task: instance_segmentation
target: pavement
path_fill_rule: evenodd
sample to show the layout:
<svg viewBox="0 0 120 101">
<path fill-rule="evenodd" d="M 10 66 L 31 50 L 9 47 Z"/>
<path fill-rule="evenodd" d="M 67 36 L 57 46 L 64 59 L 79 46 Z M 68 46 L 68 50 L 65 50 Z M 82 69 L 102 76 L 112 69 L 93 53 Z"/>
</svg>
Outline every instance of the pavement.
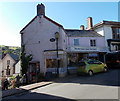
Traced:
<svg viewBox="0 0 120 101">
<path fill-rule="evenodd" d="M 41 87 L 51 84 L 53 84 L 55 82 L 66 82 L 66 80 L 68 80 L 72 77 L 74 76 L 72 75 L 68 75 L 64 77 L 56 78 L 57 77 L 50 79 L 48 76 L 48 81 L 44 81 L 36 83 L 23 86 L 21 86 L 18 88 L 14 88 L 6 90 L 3 90 L 2 93 L 2 98 L 3 98 L 17 94 L 24 93 L 25 92 L 29 92 L 31 90 Z M 0 90 L 1 92 L 1 87 Z M 1 95 L 0 98 L 1 100 Z"/>
<path fill-rule="evenodd" d="M 24 86 L 20 86 L 19 88 L 15 88 L 7 90 L 2 91 L 2 98 L 6 97 L 17 94 L 24 93 L 22 92 L 27 92 L 34 89 L 48 85 L 54 83 L 51 81 L 44 81 L 42 82 L 31 84 Z"/>
<path fill-rule="evenodd" d="M 2 98 L 3 98 L 17 94 L 24 93 L 25 92 L 29 92 L 31 90 L 41 87 L 51 84 L 55 83 L 56 82 L 66 82 L 66 80 L 68 80 L 72 77 L 74 76 L 72 75 L 67 75 L 66 77 L 58 78 L 54 78 L 53 80 L 49 81 L 44 81 L 36 83 L 23 86 L 18 87 L 20 88 L 15 88 L 7 90 L 2 91 Z"/>
</svg>

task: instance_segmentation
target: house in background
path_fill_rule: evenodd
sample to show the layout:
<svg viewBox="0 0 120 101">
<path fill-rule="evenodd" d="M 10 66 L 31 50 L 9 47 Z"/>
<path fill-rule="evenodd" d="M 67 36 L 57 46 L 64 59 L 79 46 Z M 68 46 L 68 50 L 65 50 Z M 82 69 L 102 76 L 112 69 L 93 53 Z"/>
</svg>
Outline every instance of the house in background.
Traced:
<svg viewBox="0 0 120 101">
<path fill-rule="evenodd" d="M 15 65 L 15 75 L 20 74 L 21 66 L 21 61 L 19 60 Z"/>
<path fill-rule="evenodd" d="M 2 48 L 0 46 L 0 78 L 2 75 L 2 59 L 1 61 L 2 57 Z"/>
<path fill-rule="evenodd" d="M 18 55 L 10 54 L 11 53 L 7 54 L 2 58 L 2 76 L 8 76 L 6 77 L 13 76 L 15 73 L 15 65 L 18 61 L 19 59 Z"/>
<path fill-rule="evenodd" d="M 113 52 L 116 51 L 120 51 L 120 22 L 110 21 L 105 21 L 103 20 L 102 22 L 98 23 L 93 26 L 92 23 L 92 18 L 90 18 L 90 24 L 91 22 L 90 26 L 91 25 L 88 29 L 89 30 L 93 30 L 100 34 L 101 35 L 105 37 L 105 44 L 107 48 L 108 46 L 109 51 Z"/>
<path fill-rule="evenodd" d="M 83 59 L 90 59 L 90 58 L 99 60 L 104 62 L 105 57 L 104 57 L 107 51 L 107 49 L 105 45 L 105 40 L 103 36 L 94 31 L 90 30 L 77 30 L 67 29 L 65 30 L 68 37 L 68 45 L 67 43 L 68 48 L 67 50 L 69 63 L 70 61 L 76 63 Z"/>
<path fill-rule="evenodd" d="M 2 48 L 0 46 L 0 60 L 2 57 Z"/>
<path fill-rule="evenodd" d="M 53 74 L 57 74 L 61 77 L 65 76 L 67 72 L 67 64 L 66 60 L 67 60 L 66 50 L 67 46 L 66 41 L 67 36 L 64 30 L 63 26 L 49 18 L 45 15 L 45 6 L 42 4 L 38 4 L 37 7 L 37 16 L 36 16 L 20 31 L 21 37 L 21 44 L 24 45 L 25 45 L 25 53 L 28 55 L 32 54 L 33 58 L 32 57 L 32 61 L 29 62 L 29 68 L 28 70 L 31 76 L 33 72 L 37 73 L 39 72 L 44 74 L 45 76 L 46 72 L 52 72 Z"/>
<path fill-rule="evenodd" d="M 0 57 L 0 78 L 2 75 L 2 61 Z"/>
</svg>

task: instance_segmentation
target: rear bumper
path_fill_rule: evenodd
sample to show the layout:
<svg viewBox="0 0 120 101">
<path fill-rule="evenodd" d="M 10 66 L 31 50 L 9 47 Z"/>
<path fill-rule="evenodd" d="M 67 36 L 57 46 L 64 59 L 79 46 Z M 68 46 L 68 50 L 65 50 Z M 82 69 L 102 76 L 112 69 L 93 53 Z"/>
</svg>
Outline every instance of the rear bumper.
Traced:
<svg viewBox="0 0 120 101">
<path fill-rule="evenodd" d="M 88 74 L 86 70 L 78 70 L 77 73 L 77 75 L 84 75 Z"/>
</svg>

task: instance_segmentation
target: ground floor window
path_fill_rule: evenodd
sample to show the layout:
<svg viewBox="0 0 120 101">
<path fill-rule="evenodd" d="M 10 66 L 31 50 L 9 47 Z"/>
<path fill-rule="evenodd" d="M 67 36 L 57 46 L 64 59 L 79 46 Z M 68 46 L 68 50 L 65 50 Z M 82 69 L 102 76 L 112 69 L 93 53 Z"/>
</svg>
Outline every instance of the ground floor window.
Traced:
<svg viewBox="0 0 120 101">
<path fill-rule="evenodd" d="M 86 53 L 68 53 L 68 63 L 73 64 L 78 62 L 82 60 L 83 59 L 87 59 L 88 58 L 88 54 Z"/>
<path fill-rule="evenodd" d="M 64 65 L 63 60 L 62 59 L 56 60 L 58 59 L 46 59 L 46 68 L 57 68 L 58 67 L 58 63 L 59 63 L 59 67 L 63 67 Z"/>
<path fill-rule="evenodd" d="M 76 66 L 77 63 L 82 60 L 87 59 L 93 59 L 98 60 L 98 54 L 96 53 L 68 53 L 68 66 L 72 66 L 72 67 Z"/>
<path fill-rule="evenodd" d="M 30 64 L 30 72 L 36 72 L 36 64 Z"/>
<path fill-rule="evenodd" d="M 10 70 L 9 66 L 7 66 L 6 73 L 6 75 L 10 75 Z"/>
</svg>

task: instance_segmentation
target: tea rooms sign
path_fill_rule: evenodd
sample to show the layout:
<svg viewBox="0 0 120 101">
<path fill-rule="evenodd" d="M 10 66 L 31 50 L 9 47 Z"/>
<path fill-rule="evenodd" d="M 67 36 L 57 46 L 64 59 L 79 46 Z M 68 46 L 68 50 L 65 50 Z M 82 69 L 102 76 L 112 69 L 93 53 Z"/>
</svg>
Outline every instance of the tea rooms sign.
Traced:
<svg viewBox="0 0 120 101">
<path fill-rule="evenodd" d="M 71 46 L 70 51 L 76 51 L 85 52 L 89 52 L 98 51 L 98 48 L 96 47 L 72 47 Z"/>
</svg>

